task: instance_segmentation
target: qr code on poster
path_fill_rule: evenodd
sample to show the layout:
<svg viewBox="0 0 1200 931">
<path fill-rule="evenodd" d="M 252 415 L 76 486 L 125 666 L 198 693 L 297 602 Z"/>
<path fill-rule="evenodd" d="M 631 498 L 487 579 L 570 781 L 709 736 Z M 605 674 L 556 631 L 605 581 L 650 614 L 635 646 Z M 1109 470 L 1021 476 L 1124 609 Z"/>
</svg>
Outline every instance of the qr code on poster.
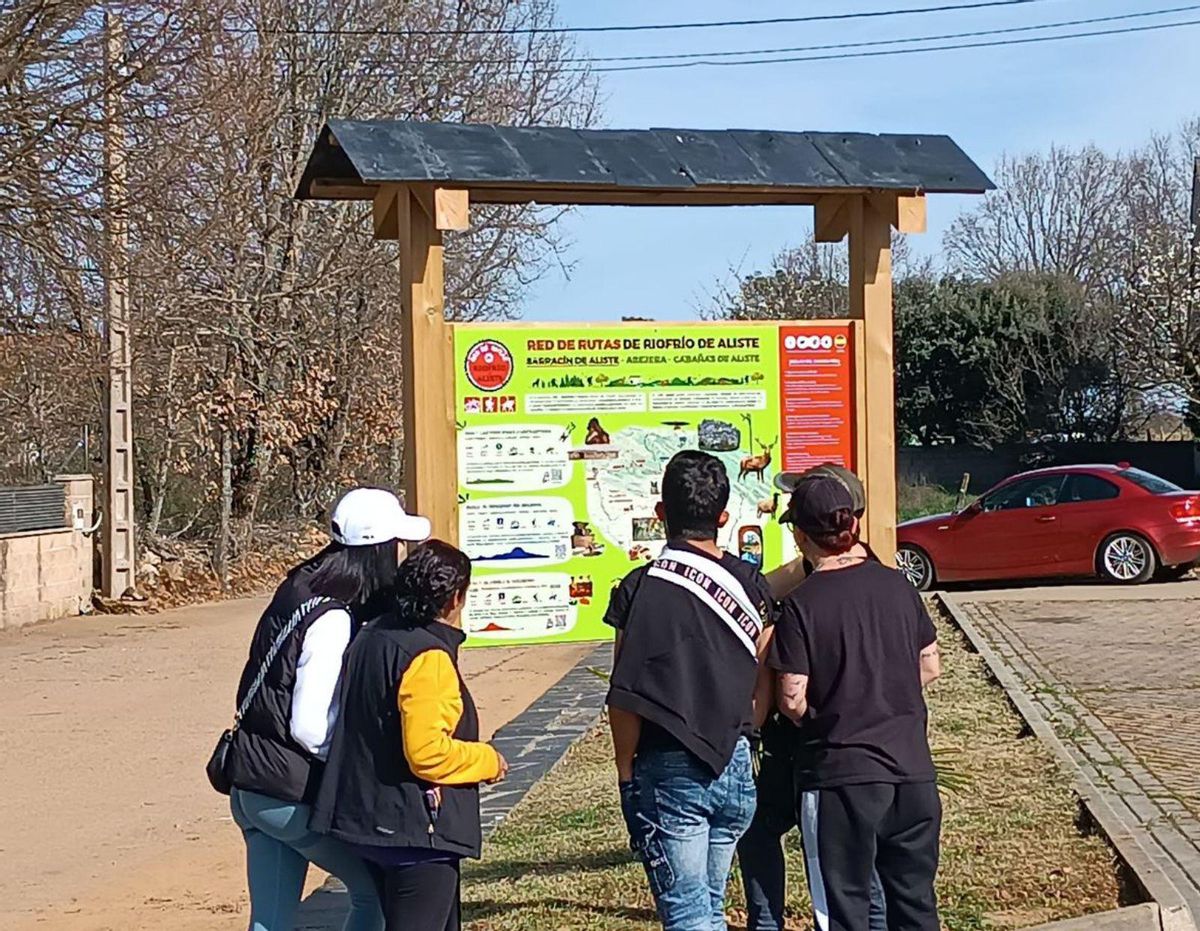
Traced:
<svg viewBox="0 0 1200 931">
<path fill-rule="evenodd" d="M 567 558 L 567 545 L 565 544 L 559 543 L 555 545 L 555 551 L 554 549 L 555 558 L 559 560 Z"/>
<path fill-rule="evenodd" d="M 561 482 L 563 477 L 563 470 L 560 468 L 553 468 L 549 470 L 549 478 L 551 482 Z"/>
</svg>

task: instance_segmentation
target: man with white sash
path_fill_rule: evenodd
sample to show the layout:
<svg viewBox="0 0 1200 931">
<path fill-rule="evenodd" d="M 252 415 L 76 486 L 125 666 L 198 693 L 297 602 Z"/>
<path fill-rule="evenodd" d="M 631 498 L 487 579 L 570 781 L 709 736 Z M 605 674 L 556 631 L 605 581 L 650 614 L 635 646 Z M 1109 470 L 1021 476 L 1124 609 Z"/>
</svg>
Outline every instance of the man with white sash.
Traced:
<svg viewBox="0 0 1200 931">
<path fill-rule="evenodd" d="M 605 620 L 617 629 L 617 645 L 608 703 L 622 804 L 633 847 L 644 864 L 661 922 L 667 931 L 725 930 L 724 893 L 736 844 L 754 814 L 755 793 L 748 736 L 753 732 L 755 690 L 760 674 L 768 675 L 759 662 L 763 629 L 772 622 L 772 602 L 766 581 L 754 566 L 720 550 L 716 534 L 728 519 L 729 478 L 721 461 L 706 453 L 685 450 L 674 456 L 665 469 L 658 515 L 667 528 L 668 546 L 654 562 L 631 572 L 614 591 Z"/>
</svg>

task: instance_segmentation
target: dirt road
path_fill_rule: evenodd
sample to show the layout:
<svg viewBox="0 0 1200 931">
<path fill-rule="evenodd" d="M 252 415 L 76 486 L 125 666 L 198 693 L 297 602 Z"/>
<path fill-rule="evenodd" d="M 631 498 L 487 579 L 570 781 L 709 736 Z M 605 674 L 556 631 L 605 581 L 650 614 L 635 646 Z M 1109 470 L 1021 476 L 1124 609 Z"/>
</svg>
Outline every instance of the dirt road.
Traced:
<svg viewBox="0 0 1200 931">
<path fill-rule="evenodd" d="M 185 609 L 154 616 L 72 619 L 0 636 L 0 928 L 81 931 L 160 929 L 191 931 L 245 928 L 242 842 L 224 800 L 209 788 L 201 770 L 217 734 L 230 718 L 234 687 L 262 601 L 249 600 Z M 467 651 L 463 664 L 480 708 L 483 730 L 489 734 L 524 709 L 589 650 L 587 645 Z M 313 888 L 325 878 L 313 868 L 308 881 Z"/>
</svg>

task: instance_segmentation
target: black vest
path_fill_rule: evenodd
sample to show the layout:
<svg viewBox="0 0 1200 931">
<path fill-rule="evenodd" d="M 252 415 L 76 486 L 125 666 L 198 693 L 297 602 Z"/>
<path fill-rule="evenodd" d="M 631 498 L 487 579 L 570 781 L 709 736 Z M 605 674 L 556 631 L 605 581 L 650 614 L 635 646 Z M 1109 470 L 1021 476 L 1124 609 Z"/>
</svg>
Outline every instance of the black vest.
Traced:
<svg viewBox="0 0 1200 931">
<path fill-rule="evenodd" d="M 268 671 L 263 683 L 242 720 L 231 747 L 228 772 L 233 786 L 286 801 L 312 803 L 320 780 L 321 762 L 292 738 L 290 731 L 291 706 L 297 667 L 305 635 L 312 623 L 329 610 L 345 609 L 345 605 L 330 601 L 311 611 L 286 640 Z M 276 637 L 298 607 L 316 594 L 307 585 L 308 571 L 301 569 L 290 576 L 281 584 L 259 622 L 252 638 L 249 657 L 239 683 L 236 702 L 240 705 Z"/>
<path fill-rule="evenodd" d="M 478 859 L 482 841 L 477 785 L 441 787 L 441 814 L 433 824 L 425 805 L 424 792 L 429 786 L 413 774 L 405 758 L 398 702 L 398 687 L 405 672 L 416 656 L 434 648 L 448 653 L 457 669 L 457 653 L 465 634 L 440 622 L 414 629 L 382 628 L 377 621 L 362 629 L 348 651 L 341 692 L 340 714 L 310 825 L 312 829 L 354 844 L 384 847 L 420 847 Z M 460 675 L 458 679 L 464 712 L 452 737 L 466 741 L 478 740 L 478 719 L 475 705 Z"/>
</svg>

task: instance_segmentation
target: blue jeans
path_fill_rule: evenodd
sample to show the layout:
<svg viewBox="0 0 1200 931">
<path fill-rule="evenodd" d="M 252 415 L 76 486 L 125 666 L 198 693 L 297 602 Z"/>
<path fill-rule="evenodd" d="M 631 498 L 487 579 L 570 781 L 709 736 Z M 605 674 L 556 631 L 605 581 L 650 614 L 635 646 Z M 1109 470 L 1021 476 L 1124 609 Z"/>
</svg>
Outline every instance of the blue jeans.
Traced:
<svg viewBox="0 0 1200 931">
<path fill-rule="evenodd" d="M 782 931 L 784 924 L 786 870 L 782 838 L 797 825 L 797 801 L 793 781 L 793 766 L 790 756 L 765 753 L 757 777 L 758 803 L 752 823 L 739 842 L 737 848 L 748 912 L 747 931 Z M 877 873 L 872 877 L 870 914 L 868 931 L 887 931 L 885 898 Z"/>
<path fill-rule="evenodd" d="M 251 908 L 249 931 L 292 931 L 310 861 L 339 879 L 346 885 L 351 907 L 343 931 L 383 931 L 384 921 L 375 875 L 364 861 L 338 840 L 309 830 L 310 807 L 234 788 L 231 793 L 232 816 L 242 830 L 247 848 L 247 869 Z"/>
<path fill-rule="evenodd" d="M 681 748 L 639 752 L 634 763 L 633 808 L 642 836 L 631 838 L 645 869 L 664 931 L 725 931 L 724 897 L 737 841 L 749 825 L 754 812 L 756 795 L 748 740 L 741 737 L 725 770 L 717 777 L 693 755 Z"/>
</svg>

